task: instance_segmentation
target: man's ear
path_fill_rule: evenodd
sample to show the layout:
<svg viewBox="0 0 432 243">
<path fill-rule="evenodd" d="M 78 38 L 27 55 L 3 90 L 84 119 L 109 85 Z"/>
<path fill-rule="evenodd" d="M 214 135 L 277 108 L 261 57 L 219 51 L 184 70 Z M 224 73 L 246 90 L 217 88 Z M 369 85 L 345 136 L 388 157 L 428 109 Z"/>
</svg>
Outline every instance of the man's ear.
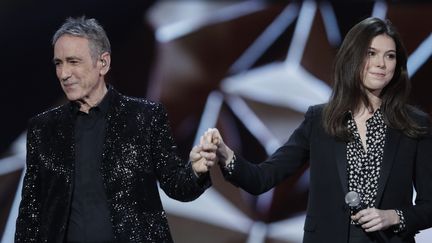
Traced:
<svg viewBox="0 0 432 243">
<path fill-rule="evenodd" d="M 104 75 L 109 71 L 110 67 L 111 58 L 110 53 L 106 52 L 105 51 L 102 55 L 101 53 L 100 60 L 97 62 L 100 62 L 101 67 L 100 71 L 102 76 L 103 75 Z"/>
</svg>

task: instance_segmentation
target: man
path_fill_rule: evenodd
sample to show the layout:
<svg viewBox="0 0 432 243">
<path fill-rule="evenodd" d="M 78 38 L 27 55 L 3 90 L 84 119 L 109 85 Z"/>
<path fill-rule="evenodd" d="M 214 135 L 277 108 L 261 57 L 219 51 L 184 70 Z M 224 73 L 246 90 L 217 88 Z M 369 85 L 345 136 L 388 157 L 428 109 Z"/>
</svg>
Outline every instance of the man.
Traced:
<svg viewBox="0 0 432 243">
<path fill-rule="evenodd" d="M 146 100 L 123 96 L 111 87 L 106 85 L 104 78 L 109 70 L 111 61 L 109 41 L 102 27 L 95 20 L 82 18 L 68 18 L 53 37 L 54 61 L 57 76 L 69 103 L 38 115 L 30 120 L 27 141 L 27 165 L 16 231 L 16 242 L 172 242 L 165 213 L 158 193 L 157 180 L 166 194 L 175 199 L 183 201 L 195 200 L 210 184 L 208 169 L 214 163 L 206 158 L 203 149 L 211 149 L 213 145 L 204 142 L 203 146 L 193 148 L 190 154 L 190 163 L 181 161 L 176 152 L 176 147 L 170 132 L 166 114 L 162 106 Z"/>
</svg>

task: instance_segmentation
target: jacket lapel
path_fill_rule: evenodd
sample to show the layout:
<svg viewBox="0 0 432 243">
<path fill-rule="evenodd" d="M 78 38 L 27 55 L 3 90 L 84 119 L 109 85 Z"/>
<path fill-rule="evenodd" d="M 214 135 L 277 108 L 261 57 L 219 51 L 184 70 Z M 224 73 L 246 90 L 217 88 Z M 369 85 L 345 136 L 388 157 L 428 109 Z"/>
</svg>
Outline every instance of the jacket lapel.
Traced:
<svg viewBox="0 0 432 243">
<path fill-rule="evenodd" d="M 375 206 L 379 205 L 390 173 L 392 168 L 396 153 L 401 137 L 401 133 L 391 128 L 388 128 L 387 136 L 384 149 L 383 160 L 381 166 L 380 173 L 380 177 L 378 183 L 378 189 L 376 197 Z M 344 194 L 348 193 L 348 184 L 347 169 L 346 146 L 346 142 L 339 140 L 335 144 L 335 153 L 338 172 Z"/>
<path fill-rule="evenodd" d="M 379 206 L 382 196 L 384 190 L 390 173 L 392 168 L 395 157 L 399 144 L 401 136 L 401 133 L 391 128 L 388 128 L 387 136 L 384 148 L 383 160 L 381 166 L 380 172 L 380 176 L 378 182 L 378 189 L 376 197 L 375 206 Z"/>
<path fill-rule="evenodd" d="M 123 115 L 121 112 L 120 95 L 113 89 L 111 87 L 109 92 L 111 92 L 109 101 L 110 105 L 106 117 L 107 121 L 105 131 L 105 135 L 103 147 L 102 162 L 101 167 L 102 171 L 102 175 L 106 183 L 111 183 L 112 177 L 106 176 L 112 172 L 113 168 L 115 168 L 115 164 L 116 159 L 119 155 L 118 151 L 116 151 L 115 144 L 122 144 L 118 141 L 121 140 L 121 129 L 124 124 L 119 123 L 123 120 L 119 118 Z"/>
<path fill-rule="evenodd" d="M 75 125 L 73 116 L 71 110 L 71 106 L 72 105 L 68 104 L 63 107 L 59 115 L 56 126 L 57 131 L 56 133 L 57 135 L 55 140 L 55 144 L 52 145 L 62 149 L 55 149 L 59 152 L 58 157 L 62 159 L 62 164 L 68 172 L 67 175 L 69 182 L 73 174 L 72 172 L 75 162 L 75 148 L 74 125 Z"/>
<path fill-rule="evenodd" d="M 347 168 L 346 147 L 346 142 L 345 142 L 341 140 L 337 140 L 335 144 L 335 153 L 338 172 L 344 194 L 345 196 L 348 191 L 348 187 Z"/>
<path fill-rule="evenodd" d="M 397 149 L 398 148 L 401 136 L 400 132 L 393 129 L 389 128 L 387 135 L 386 142 L 384 149 L 383 159 L 380 172 L 380 177 L 378 183 L 378 189 L 376 197 L 376 201 L 375 205 L 378 206 L 381 200 L 383 192 L 387 182 L 395 157 Z M 336 141 L 335 146 L 335 153 L 338 171 L 341 182 L 342 188 L 345 195 L 348 191 L 347 164 L 346 151 L 346 143 L 343 141 Z"/>
</svg>

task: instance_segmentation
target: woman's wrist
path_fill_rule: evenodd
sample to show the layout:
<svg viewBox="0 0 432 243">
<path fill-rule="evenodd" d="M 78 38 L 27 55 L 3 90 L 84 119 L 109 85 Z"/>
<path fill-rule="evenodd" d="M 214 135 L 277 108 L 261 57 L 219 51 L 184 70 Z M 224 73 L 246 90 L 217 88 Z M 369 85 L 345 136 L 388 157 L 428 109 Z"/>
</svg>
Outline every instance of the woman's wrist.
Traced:
<svg viewBox="0 0 432 243">
<path fill-rule="evenodd" d="M 227 157 L 225 161 L 224 162 L 224 166 L 227 166 L 228 164 L 233 162 L 235 156 L 233 151 L 231 149 L 227 149 Z"/>
<path fill-rule="evenodd" d="M 394 211 L 398 217 L 397 222 L 394 226 L 393 224 L 393 229 L 394 233 L 399 233 L 403 231 L 406 227 L 406 224 L 404 216 L 402 211 L 397 209 L 394 210 Z"/>
</svg>

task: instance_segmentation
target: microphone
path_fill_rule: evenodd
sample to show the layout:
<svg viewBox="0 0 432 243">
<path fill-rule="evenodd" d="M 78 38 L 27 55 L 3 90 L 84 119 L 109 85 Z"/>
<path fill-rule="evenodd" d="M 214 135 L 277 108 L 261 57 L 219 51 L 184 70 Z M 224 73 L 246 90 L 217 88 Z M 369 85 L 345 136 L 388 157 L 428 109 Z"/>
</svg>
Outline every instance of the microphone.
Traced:
<svg viewBox="0 0 432 243">
<path fill-rule="evenodd" d="M 360 194 L 354 191 L 351 191 L 346 194 L 345 198 L 345 202 L 349 207 L 351 210 L 353 215 L 357 213 L 363 209 L 367 208 L 365 204 L 361 202 L 361 199 Z M 372 236 L 371 237 L 376 239 L 379 243 L 388 241 L 382 236 L 382 232 L 378 231 L 374 231 L 376 232 L 367 233 Z"/>
<path fill-rule="evenodd" d="M 359 194 L 360 193 L 354 192 L 356 191 L 351 191 L 347 193 L 345 197 L 345 202 L 349 207 L 351 210 L 353 214 L 355 214 L 361 210 L 366 208 L 366 206 L 361 202 L 361 198 Z"/>
</svg>

